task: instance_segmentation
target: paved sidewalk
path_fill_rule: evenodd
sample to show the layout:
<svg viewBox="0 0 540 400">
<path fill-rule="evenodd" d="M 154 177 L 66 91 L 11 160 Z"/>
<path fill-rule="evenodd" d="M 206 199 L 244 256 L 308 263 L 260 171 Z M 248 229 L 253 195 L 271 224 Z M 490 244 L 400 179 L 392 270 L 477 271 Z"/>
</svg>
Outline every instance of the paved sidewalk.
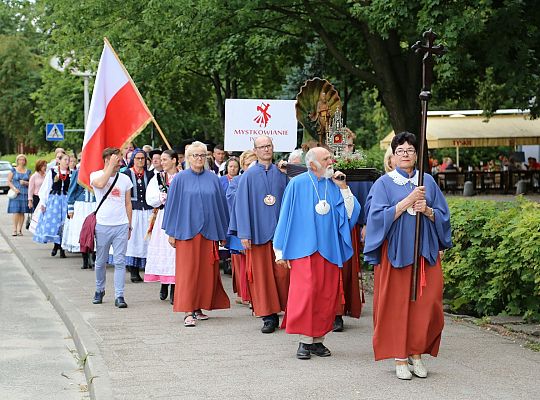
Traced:
<svg viewBox="0 0 540 400">
<path fill-rule="evenodd" d="M 0 319 L 1 323 L 0 334 L 0 398 L 4 400 L 44 399 L 53 400 L 67 400 L 88 399 L 86 379 L 77 362 L 75 347 L 70 335 L 61 319 L 5 241 L 0 237 Z"/>
<path fill-rule="evenodd" d="M 95 376 L 91 385 L 92 395 L 99 399 L 248 399 L 269 398 L 292 399 L 326 399 L 330 398 L 359 399 L 411 398 L 418 399 L 530 399 L 538 397 L 539 386 L 540 354 L 521 347 L 510 340 L 470 325 L 447 319 L 439 358 L 424 357 L 431 374 L 427 379 L 414 379 L 408 382 L 396 380 L 392 361 L 374 362 L 371 344 L 372 326 L 370 297 L 360 320 L 345 318 L 346 332 L 329 334 L 325 343 L 332 351 L 332 357 L 301 361 L 296 359 L 297 337 L 281 331 L 270 335 L 260 334 L 261 320 L 251 317 L 247 307 L 233 304 L 230 310 L 210 312 L 211 320 L 199 322 L 197 328 L 183 328 L 181 314 L 172 313 L 170 303 L 158 300 L 159 284 L 133 284 L 126 279 L 126 298 L 129 308 L 122 310 L 114 308 L 111 268 L 107 272 L 107 294 L 102 305 L 93 305 L 94 272 L 80 269 L 80 255 L 68 255 L 67 259 L 51 258 L 49 245 L 37 245 L 27 236 L 20 238 L 8 238 L 27 267 L 51 294 L 53 302 L 63 316 L 73 323 L 75 341 L 81 341 L 88 352 L 87 374 Z M 11 229 L 8 214 L 0 214 L 0 229 L 8 235 Z M 223 276 L 224 286 L 232 299 L 230 276 Z M 0 209 L 6 210 L 5 196 L 0 196 Z"/>
</svg>

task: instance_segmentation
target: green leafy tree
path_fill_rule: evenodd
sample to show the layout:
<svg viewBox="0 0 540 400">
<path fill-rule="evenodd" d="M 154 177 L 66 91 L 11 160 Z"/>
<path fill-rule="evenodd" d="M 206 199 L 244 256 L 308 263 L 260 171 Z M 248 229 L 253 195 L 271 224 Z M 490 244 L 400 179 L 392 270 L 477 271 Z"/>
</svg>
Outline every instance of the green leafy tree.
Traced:
<svg viewBox="0 0 540 400">
<path fill-rule="evenodd" d="M 33 4 L 28 1 L 10 1 L 2 0 L 0 4 L 0 131 L 2 139 L 0 145 L 0 152 L 7 153 L 15 151 L 17 144 L 30 144 L 35 134 L 32 112 L 35 107 L 30 95 L 39 85 L 39 79 L 40 59 L 37 54 L 38 37 L 31 23 L 33 12 Z"/>
</svg>

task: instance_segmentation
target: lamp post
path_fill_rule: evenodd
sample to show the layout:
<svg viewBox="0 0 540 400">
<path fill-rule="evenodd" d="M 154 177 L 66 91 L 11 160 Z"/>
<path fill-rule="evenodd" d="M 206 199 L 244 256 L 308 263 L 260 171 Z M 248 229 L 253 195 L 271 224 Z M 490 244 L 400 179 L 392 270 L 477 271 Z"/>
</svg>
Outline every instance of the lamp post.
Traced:
<svg viewBox="0 0 540 400">
<path fill-rule="evenodd" d="M 85 131 L 88 118 L 90 101 L 89 88 L 89 78 L 95 75 L 93 72 L 87 71 L 82 72 L 75 68 L 69 68 L 69 72 L 73 75 L 78 76 L 83 78 L 84 86 L 84 127 L 83 131 Z M 49 64 L 52 68 L 60 72 L 64 72 L 69 66 L 72 60 L 71 58 L 65 59 L 64 63 L 60 64 L 59 58 L 55 56 L 50 59 Z M 76 131 L 81 131 L 77 129 Z"/>
</svg>

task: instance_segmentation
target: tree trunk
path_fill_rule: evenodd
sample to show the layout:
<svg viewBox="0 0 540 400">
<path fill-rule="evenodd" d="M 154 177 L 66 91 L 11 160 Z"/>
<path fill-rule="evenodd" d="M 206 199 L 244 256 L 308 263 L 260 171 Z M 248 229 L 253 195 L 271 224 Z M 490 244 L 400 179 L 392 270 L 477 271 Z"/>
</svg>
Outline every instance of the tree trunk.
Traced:
<svg viewBox="0 0 540 400">
<path fill-rule="evenodd" d="M 216 108 L 220 117 L 220 121 L 222 129 L 224 131 L 225 113 L 225 102 L 222 91 L 222 87 L 220 78 L 218 72 L 214 71 L 212 74 L 212 80 L 216 96 Z"/>
</svg>

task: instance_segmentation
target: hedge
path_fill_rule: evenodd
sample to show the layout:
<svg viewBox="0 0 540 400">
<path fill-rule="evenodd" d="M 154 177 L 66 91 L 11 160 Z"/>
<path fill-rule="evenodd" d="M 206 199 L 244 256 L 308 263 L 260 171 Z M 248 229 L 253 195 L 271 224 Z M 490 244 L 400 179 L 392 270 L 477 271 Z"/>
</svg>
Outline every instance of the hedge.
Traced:
<svg viewBox="0 0 540 400">
<path fill-rule="evenodd" d="M 27 158 L 28 164 L 27 162 L 27 167 L 34 173 L 36 161 L 40 159 L 45 159 L 48 163 L 56 157 L 53 151 L 49 153 L 29 154 L 24 154 Z M 17 155 L 18 154 L 7 154 L 0 156 L 0 160 L 4 161 L 8 161 L 14 165 Z"/>
<path fill-rule="evenodd" d="M 443 258 L 443 268 L 445 280 L 445 300 L 454 312 L 480 316 L 486 316 L 502 314 L 511 315 L 521 315 L 531 321 L 540 321 L 540 204 L 518 197 L 516 201 L 508 202 L 484 201 L 469 199 L 449 199 L 451 213 L 452 233 L 454 247 L 446 252 Z"/>
</svg>

